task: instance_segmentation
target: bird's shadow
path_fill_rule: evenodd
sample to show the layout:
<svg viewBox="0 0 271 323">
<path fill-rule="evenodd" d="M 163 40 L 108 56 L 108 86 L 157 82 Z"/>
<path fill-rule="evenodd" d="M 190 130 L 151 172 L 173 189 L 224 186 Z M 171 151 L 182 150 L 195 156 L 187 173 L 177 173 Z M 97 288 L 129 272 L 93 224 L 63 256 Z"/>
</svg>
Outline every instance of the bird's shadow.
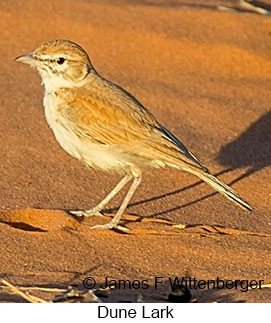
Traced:
<svg viewBox="0 0 271 323">
<path fill-rule="evenodd" d="M 271 112 L 269 111 L 261 116 L 233 141 L 222 147 L 216 159 L 221 164 L 226 168 L 215 175 L 218 176 L 224 174 L 239 168 L 248 168 L 243 174 L 234 179 L 228 184 L 231 185 L 243 179 L 268 166 L 271 164 Z M 198 181 L 190 185 L 164 194 L 163 194 L 129 204 L 127 208 L 158 200 L 170 196 L 176 195 L 187 190 L 195 187 L 201 184 L 203 181 Z M 179 206 L 152 214 L 148 217 L 156 217 L 164 215 L 192 205 L 218 194 L 217 192 L 214 192 Z M 107 210 L 105 212 L 115 212 L 116 208 Z M 128 212 L 130 213 L 140 217 L 140 215 Z"/>
<path fill-rule="evenodd" d="M 246 173 L 236 179 L 231 183 L 234 183 L 270 165 L 271 163 L 271 112 L 269 111 L 261 116 L 234 140 L 230 143 L 222 147 L 216 160 L 221 164 L 232 169 L 235 169 L 249 167 Z"/>
</svg>

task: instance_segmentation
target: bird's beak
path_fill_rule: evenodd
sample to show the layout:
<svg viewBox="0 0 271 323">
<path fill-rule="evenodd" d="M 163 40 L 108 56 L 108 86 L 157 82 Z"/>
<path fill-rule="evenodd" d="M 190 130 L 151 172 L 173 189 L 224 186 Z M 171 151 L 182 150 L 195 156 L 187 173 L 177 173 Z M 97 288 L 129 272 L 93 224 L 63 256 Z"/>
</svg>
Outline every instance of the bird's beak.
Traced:
<svg viewBox="0 0 271 323">
<path fill-rule="evenodd" d="M 28 54 L 22 55 L 14 59 L 15 63 L 16 62 L 27 64 L 34 67 L 36 65 L 36 61 L 34 56 L 33 53 Z"/>
</svg>

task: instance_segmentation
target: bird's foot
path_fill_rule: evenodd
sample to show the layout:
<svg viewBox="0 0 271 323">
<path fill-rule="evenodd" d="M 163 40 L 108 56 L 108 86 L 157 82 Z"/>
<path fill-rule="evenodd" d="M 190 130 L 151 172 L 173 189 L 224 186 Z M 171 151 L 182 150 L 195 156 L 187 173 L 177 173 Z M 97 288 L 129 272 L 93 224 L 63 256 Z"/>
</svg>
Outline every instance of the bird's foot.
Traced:
<svg viewBox="0 0 271 323">
<path fill-rule="evenodd" d="M 94 208 L 93 208 L 89 210 L 72 211 L 69 211 L 69 213 L 78 217 L 82 217 L 97 216 L 103 216 L 103 215 L 98 209 Z"/>
<path fill-rule="evenodd" d="M 102 225 L 96 225 L 91 227 L 91 229 L 112 229 L 118 231 L 125 232 L 123 233 L 128 233 L 129 231 L 129 229 L 127 228 L 116 224 L 112 221 L 109 222 L 109 223 Z"/>
</svg>

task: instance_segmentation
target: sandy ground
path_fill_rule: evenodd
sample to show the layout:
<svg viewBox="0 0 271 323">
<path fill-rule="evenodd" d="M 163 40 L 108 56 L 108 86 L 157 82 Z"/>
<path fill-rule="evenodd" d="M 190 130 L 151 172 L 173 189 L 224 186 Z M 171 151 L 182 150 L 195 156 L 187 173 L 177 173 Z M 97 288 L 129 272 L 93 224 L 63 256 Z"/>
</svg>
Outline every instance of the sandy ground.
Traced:
<svg viewBox="0 0 271 323">
<path fill-rule="evenodd" d="M 199 279 L 263 279 L 265 284 L 271 283 L 271 170 L 271 131 L 270 97 L 271 79 L 271 18 L 244 12 L 221 12 L 216 9 L 217 5 L 235 6 L 235 1 L 105 0 L 96 1 L 2 0 L 0 4 L 1 54 L 0 69 L 0 179 L 0 277 L 16 285 L 52 287 L 82 286 L 83 278 L 91 276 L 100 284 L 106 276 L 112 279 L 149 280 L 149 289 L 112 290 L 106 301 L 135 301 L 142 296 L 144 301 L 166 301 L 170 288 L 166 277 L 189 276 Z M 125 224 L 130 230 L 130 235 L 111 231 L 93 231 L 88 228 L 96 223 L 104 223 L 113 215 L 124 195 L 124 191 L 112 202 L 105 218 L 90 218 L 80 221 L 70 216 L 66 210 L 91 208 L 117 183 L 119 177 L 88 169 L 70 157 L 60 148 L 45 121 L 42 105 L 43 90 L 38 74 L 27 67 L 13 62 L 13 57 L 32 51 L 43 42 L 59 38 L 73 40 L 85 48 L 99 73 L 130 91 L 214 173 L 240 193 L 255 209 L 250 213 L 240 209 L 191 175 L 169 169 L 145 171 L 142 183 L 126 213 Z M 243 291 L 237 290 L 191 290 L 193 299 L 202 302 L 270 302 L 271 289 Z M 0 301 L 21 302 L 21 298 L 2 290 Z M 154 276 L 164 276 L 165 284 L 154 289 Z M 47 294 L 43 298 L 50 300 L 54 296 Z M 174 224 L 183 225 L 175 229 Z"/>
</svg>

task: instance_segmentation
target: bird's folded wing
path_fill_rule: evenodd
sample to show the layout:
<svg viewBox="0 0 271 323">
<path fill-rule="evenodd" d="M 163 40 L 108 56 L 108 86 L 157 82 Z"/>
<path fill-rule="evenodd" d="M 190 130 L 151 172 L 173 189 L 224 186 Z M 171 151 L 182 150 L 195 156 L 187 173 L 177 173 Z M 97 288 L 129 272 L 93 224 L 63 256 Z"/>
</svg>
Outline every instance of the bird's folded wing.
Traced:
<svg viewBox="0 0 271 323">
<path fill-rule="evenodd" d="M 83 139 L 91 139 L 106 145 L 110 145 L 128 152 L 142 157 L 148 159 L 155 159 L 181 167 L 183 165 L 207 171 L 206 167 L 201 164 L 186 148 L 183 144 L 166 129 L 159 124 L 151 113 L 145 108 L 135 99 L 127 93 L 121 91 L 117 87 L 115 95 L 122 96 L 119 100 L 112 101 L 106 98 L 81 88 L 71 89 L 59 90 L 57 94 L 62 100 L 63 103 L 59 105 L 59 111 L 68 122 L 70 127 Z"/>
</svg>

